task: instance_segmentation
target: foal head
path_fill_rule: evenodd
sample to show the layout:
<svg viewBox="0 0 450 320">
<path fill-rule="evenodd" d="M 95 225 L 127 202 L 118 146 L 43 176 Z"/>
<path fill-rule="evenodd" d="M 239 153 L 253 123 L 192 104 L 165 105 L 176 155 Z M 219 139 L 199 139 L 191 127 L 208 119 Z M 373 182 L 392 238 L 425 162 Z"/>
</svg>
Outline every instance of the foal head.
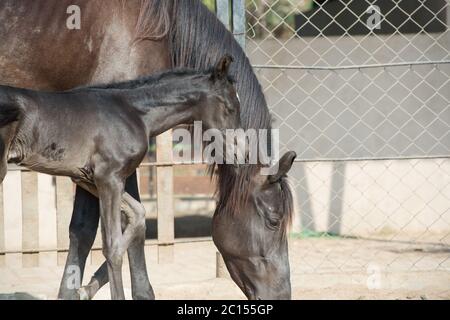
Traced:
<svg viewBox="0 0 450 320">
<path fill-rule="evenodd" d="M 229 76 L 229 69 L 233 59 L 230 55 L 224 55 L 219 61 L 216 66 L 205 74 L 206 88 L 207 89 L 198 101 L 197 115 L 194 117 L 202 120 L 204 129 L 235 129 L 240 128 L 240 104 L 237 93 L 233 82 Z"/>
</svg>

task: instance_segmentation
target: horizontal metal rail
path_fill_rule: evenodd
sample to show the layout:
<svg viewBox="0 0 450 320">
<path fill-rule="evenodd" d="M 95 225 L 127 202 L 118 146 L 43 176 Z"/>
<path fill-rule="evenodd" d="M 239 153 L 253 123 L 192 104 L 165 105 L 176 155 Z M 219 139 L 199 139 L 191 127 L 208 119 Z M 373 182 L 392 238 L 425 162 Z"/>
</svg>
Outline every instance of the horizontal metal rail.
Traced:
<svg viewBox="0 0 450 320">
<path fill-rule="evenodd" d="M 299 163 L 318 162 L 342 162 L 365 161 L 386 161 L 395 160 L 399 161 L 402 160 L 443 159 L 450 158 L 450 155 L 435 155 L 429 156 L 426 155 L 422 156 L 402 156 L 380 157 L 371 157 L 349 158 L 321 158 L 301 159 L 297 159 L 293 161 Z M 172 166 L 195 165 L 208 165 L 211 163 L 205 162 L 191 161 L 193 162 L 145 162 L 140 164 L 139 168 L 146 167 L 157 167 Z M 27 172 L 32 170 L 14 165 L 8 165 L 8 171 L 22 171 Z"/>
<path fill-rule="evenodd" d="M 440 61 L 426 61 L 404 62 L 378 64 L 351 65 L 335 66 L 313 66 L 291 65 L 279 65 L 275 64 L 267 65 L 257 64 L 253 65 L 254 68 L 259 69 L 274 69 L 289 70 L 289 69 L 296 70 L 331 70 L 329 71 L 338 70 L 354 70 L 359 69 L 382 68 L 399 67 L 410 66 L 433 65 L 450 64 L 450 60 L 442 60 Z"/>
<path fill-rule="evenodd" d="M 70 248 L 44 248 L 42 249 L 38 249 L 16 250 L 10 250 L 0 251 L 0 255 L 11 254 L 34 254 L 54 252 L 68 252 Z M 213 237 L 196 237 L 194 238 L 176 238 L 173 243 L 167 243 L 167 245 L 178 244 L 190 243 L 201 242 L 211 242 Z M 157 239 L 150 239 L 145 241 L 145 246 L 147 247 L 152 246 L 165 245 L 164 243 L 160 243 Z M 97 251 L 102 249 L 102 245 L 94 245 L 91 250 Z"/>
<path fill-rule="evenodd" d="M 397 161 L 404 160 L 416 160 L 439 159 L 443 159 L 450 158 L 450 155 L 444 155 L 440 156 L 413 156 L 409 157 L 405 156 L 394 157 L 396 156 L 388 157 L 381 157 L 373 158 L 369 157 L 353 158 L 331 158 L 303 159 L 297 159 L 293 162 L 305 163 L 310 162 L 344 162 L 367 161 L 389 161 L 393 160 Z"/>
</svg>

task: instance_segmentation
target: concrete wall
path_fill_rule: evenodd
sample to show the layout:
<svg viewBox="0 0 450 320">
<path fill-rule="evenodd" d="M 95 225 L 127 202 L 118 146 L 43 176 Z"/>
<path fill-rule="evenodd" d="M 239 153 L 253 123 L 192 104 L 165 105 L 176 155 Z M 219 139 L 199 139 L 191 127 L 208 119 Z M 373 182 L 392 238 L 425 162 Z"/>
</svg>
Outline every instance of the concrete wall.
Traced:
<svg viewBox="0 0 450 320">
<path fill-rule="evenodd" d="M 318 162 L 296 163 L 290 173 L 291 181 L 297 197 L 297 215 L 294 226 L 297 231 L 306 229 L 336 234 L 406 240 L 434 241 L 450 244 L 450 159 L 431 159 L 427 160 L 356 161 L 346 162 Z"/>
<path fill-rule="evenodd" d="M 267 100 L 276 120 L 275 125 L 281 129 L 280 139 L 287 148 L 294 150 L 304 159 L 416 156 L 437 156 L 450 154 L 450 64 L 420 66 L 332 71 L 315 71 L 268 69 L 257 69 L 258 76 L 265 90 Z M 247 51 L 253 64 L 260 65 L 312 65 L 331 66 L 413 61 L 430 61 L 450 60 L 450 32 L 440 34 L 400 35 L 388 36 L 292 39 L 288 41 L 272 40 L 249 41 Z"/>
<path fill-rule="evenodd" d="M 275 118 L 274 127 L 280 128 L 280 138 L 283 149 L 295 150 L 301 159 L 311 162 L 294 164 L 290 177 L 296 191 L 298 212 L 294 230 L 310 229 L 341 234 L 442 241 L 450 242 L 450 160 L 445 158 L 422 160 L 327 162 L 317 162 L 315 159 L 450 156 L 450 64 L 437 65 L 334 71 L 319 71 L 258 69 L 257 74 L 264 88 L 267 100 Z M 313 38 L 282 40 L 249 40 L 247 50 L 253 65 L 311 65 L 330 66 L 368 64 L 410 61 L 437 61 L 450 59 L 450 35 L 448 31 L 440 34 L 398 35 L 389 36 Z"/>
</svg>

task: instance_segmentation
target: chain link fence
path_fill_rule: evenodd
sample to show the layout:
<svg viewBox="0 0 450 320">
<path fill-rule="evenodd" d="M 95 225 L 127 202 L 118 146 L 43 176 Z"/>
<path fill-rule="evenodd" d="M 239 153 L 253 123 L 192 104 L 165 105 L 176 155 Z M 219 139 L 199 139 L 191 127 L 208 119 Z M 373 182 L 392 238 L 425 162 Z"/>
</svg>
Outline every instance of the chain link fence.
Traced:
<svg viewBox="0 0 450 320">
<path fill-rule="evenodd" d="M 406 298 L 420 291 L 432 298 L 450 298 L 450 33 L 448 29 L 450 0 L 204 0 L 212 10 L 216 10 L 222 21 L 231 21 L 233 16 L 246 17 L 245 39 L 234 23 L 232 29 L 251 61 L 264 90 L 274 121 L 273 128 L 279 128 L 281 151 L 294 150 L 299 155 L 289 174 L 295 197 L 296 213 L 290 240 L 291 278 L 294 298 Z M 215 248 L 210 239 L 210 223 L 215 204 L 212 192 L 214 187 L 204 174 L 204 165 L 174 166 L 175 236 L 177 240 L 176 263 L 158 265 L 156 242 L 146 248 L 156 292 L 163 298 L 194 297 L 237 298 L 241 292 L 230 282 L 212 281 L 216 271 Z M 156 158 L 151 158 L 139 170 L 141 193 L 147 210 L 148 238 L 157 237 L 157 213 L 154 171 Z M 56 208 L 49 213 L 62 238 L 57 240 L 59 248 L 67 248 L 68 219 L 73 199 L 63 199 L 74 186 L 61 180 L 56 182 Z M 31 278 L 43 284 L 41 270 L 21 269 L 25 276 L 2 270 L 3 290 L 17 289 L 17 284 L 22 280 L 24 290 L 29 290 Z M 17 250 L 0 256 L 0 265 L 13 265 L 9 260 L 21 252 L 36 253 L 32 244 L 22 244 L 21 233 L 6 229 L 17 244 Z M 0 189 L 6 195 L 0 198 L 33 205 L 36 201 L 35 190 L 27 190 L 20 199 L 20 187 Z M 55 256 L 53 241 L 39 260 L 64 263 L 65 255 Z M 167 283 L 178 285 L 187 279 L 205 283 L 192 283 L 192 291 L 166 290 Z M 104 260 L 99 250 L 91 254 L 90 274 Z M 54 274 L 49 287 L 58 288 L 60 275 Z M 35 266 L 39 263 L 28 258 L 16 264 Z M 20 217 L 8 222 L 8 226 L 20 226 Z M 25 181 L 16 171 L 14 179 Z M 36 179 L 29 175 L 25 179 Z"/>
<path fill-rule="evenodd" d="M 273 126 L 280 129 L 280 144 L 284 150 L 295 150 L 299 157 L 289 175 L 297 197 L 297 218 L 294 222 L 294 234 L 302 238 L 313 238 L 298 264 L 293 265 L 294 273 L 318 272 L 325 263 L 341 271 L 355 271 L 347 265 L 369 268 L 373 263 L 384 270 L 394 270 L 399 264 L 398 257 L 381 261 L 372 255 L 357 256 L 366 249 L 356 244 L 339 263 L 333 263 L 332 252 L 321 241 L 325 239 L 366 239 L 398 244 L 407 251 L 426 245 L 435 246 L 441 255 L 432 261 L 426 253 L 403 261 L 401 270 L 414 270 L 425 265 L 428 270 L 449 271 L 450 214 L 450 33 L 447 26 L 450 9 L 450 0 L 371 1 L 319 0 L 249 0 L 246 4 L 247 38 L 246 50 L 262 84 L 275 122 Z"/>
</svg>

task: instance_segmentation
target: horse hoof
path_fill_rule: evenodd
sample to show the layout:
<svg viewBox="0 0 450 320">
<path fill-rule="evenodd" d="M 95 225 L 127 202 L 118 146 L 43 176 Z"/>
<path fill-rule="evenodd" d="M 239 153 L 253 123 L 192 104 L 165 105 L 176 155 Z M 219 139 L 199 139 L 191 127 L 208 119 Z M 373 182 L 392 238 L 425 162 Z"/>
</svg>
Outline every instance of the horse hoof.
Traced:
<svg viewBox="0 0 450 320">
<path fill-rule="evenodd" d="M 78 292 L 80 300 L 90 300 L 90 299 L 87 289 L 83 287 L 82 287 L 78 289 Z"/>
</svg>

